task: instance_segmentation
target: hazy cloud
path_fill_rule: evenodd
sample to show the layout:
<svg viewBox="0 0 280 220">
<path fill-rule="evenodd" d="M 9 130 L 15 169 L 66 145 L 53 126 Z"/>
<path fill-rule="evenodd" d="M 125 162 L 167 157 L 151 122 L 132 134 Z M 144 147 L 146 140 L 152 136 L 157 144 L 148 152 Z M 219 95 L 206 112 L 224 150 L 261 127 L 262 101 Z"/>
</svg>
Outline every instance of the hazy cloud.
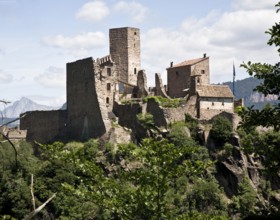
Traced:
<svg viewBox="0 0 280 220">
<path fill-rule="evenodd" d="M 13 75 L 7 73 L 2 70 L 0 70 L 0 84 L 4 84 L 9 83 L 13 81 Z"/>
<path fill-rule="evenodd" d="M 145 20 L 146 16 L 147 16 L 148 8 L 141 4 L 141 3 L 135 1 L 129 2 L 131 1 L 119 1 L 114 7 L 114 9 L 118 12 L 125 13 L 131 16 L 134 21 L 138 23 L 140 23 Z"/>
<path fill-rule="evenodd" d="M 66 80 L 66 76 L 65 71 L 63 68 L 53 67 L 55 66 L 50 66 L 45 70 L 43 74 L 36 76 L 34 79 L 43 86 L 48 88 L 59 87 L 65 87 Z"/>
<path fill-rule="evenodd" d="M 98 47 L 102 47 L 105 43 L 106 38 L 105 37 L 104 33 L 100 32 L 87 32 L 89 33 L 85 33 L 79 34 L 73 37 L 69 37 L 61 35 L 46 37 L 44 38 L 42 42 L 47 45 L 59 48 L 68 49 L 89 49 Z"/>
<path fill-rule="evenodd" d="M 85 4 L 80 8 L 76 14 L 76 18 L 81 19 L 86 21 L 95 22 L 101 21 L 103 19 L 109 14 L 109 10 L 105 3 L 103 1 L 99 0 L 94 0 L 96 1 L 92 1 Z"/>
<path fill-rule="evenodd" d="M 273 6 L 277 4 L 278 0 L 257 0 L 259 1 L 253 0 L 234 0 L 232 4 L 233 8 L 239 10 L 246 10 L 263 9 L 269 9 L 273 8 Z"/>
<path fill-rule="evenodd" d="M 5 54 L 4 50 L 0 48 L 0 55 L 4 55 Z"/>
</svg>

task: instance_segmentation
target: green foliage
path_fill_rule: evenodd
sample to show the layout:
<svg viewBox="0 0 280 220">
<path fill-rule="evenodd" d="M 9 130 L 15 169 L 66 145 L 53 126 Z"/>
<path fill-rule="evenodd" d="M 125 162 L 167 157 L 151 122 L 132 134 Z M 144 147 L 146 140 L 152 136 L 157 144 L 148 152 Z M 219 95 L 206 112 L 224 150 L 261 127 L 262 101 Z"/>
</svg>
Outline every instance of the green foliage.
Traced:
<svg viewBox="0 0 280 220">
<path fill-rule="evenodd" d="M 170 132 L 168 135 L 169 140 L 176 146 L 181 147 L 188 146 L 192 146 L 195 144 L 191 138 L 190 135 L 191 135 L 189 130 L 185 123 L 183 122 L 176 122 L 171 125 Z"/>
<path fill-rule="evenodd" d="M 257 202 L 257 195 L 256 193 L 250 184 L 248 179 L 244 177 L 241 183 L 239 184 L 238 189 L 238 193 L 237 195 L 233 197 L 232 201 L 233 201 L 232 205 L 231 205 L 234 212 L 237 213 L 241 214 L 242 217 L 245 217 L 249 215 L 250 214 L 254 214 L 255 210 L 255 206 Z"/>
<path fill-rule="evenodd" d="M 222 216 L 226 216 L 226 206 L 222 196 L 222 192 L 216 180 L 211 177 L 204 179 L 196 179 L 190 191 L 187 195 L 187 202 L 190 209 L 198 210 L 200 212 L 204 212 Z"/>
<path fill-rule="evenodd" d="M 279 95 L 280 89 L 280 61 L 274 65 L 265 63 L 253 63 L 249 61 L 240 65 L 245 68 L 249 75 L 253 76 L 255 78 L 263 80 L 261 84 L 254 89 L 254 90 L 262 93 L 266 95 L 270 94 Z M 250 107 L 247 111 L 243 111 L 239 114 L 242 119 L 242 126 L 246 127 L 250 127 L 260 125 L 267 127 L 272 126 L 276 130 L 280 130 L 280 102 L 278 104 L 272 107 L 266 107 L 262 110 L 257 110 Z M 272 45 L 276 46 L 280 56 L 280 45 L 279 41 L 280 37 L 280 22 L 276 22 L 266 33 L 270 35 L 270 38 L 267 45 L 273 46 Z M 276 5 L 278 14 L 280 7 L 280 2 Z M 277 99 L 280 100 L 280 95 Z"/>
<path fill-rule="evenodd" d="M 232 156 L 234 147 L 233 145 L 229 143 L 225 143 L 224 148 L 225 152 L 225 156 L 229 157 Z"/>
<path fill-rule="evenodd" d="M 158 103 L 161 106 L 165 108 L 174 108 L 178 107 L 182 104 L 183 100 L 184 99 L 178 98 L 172 98 L 174 99 L 169 98 L 165 98 L 161 96 L 147 96 L 142 99 L 143 103 L 147 103 L 149 99 L 151 99 Z"/>
<path fill-rule="evenodd" d="M 137 115 L 137 118 L 138 120 L 144 128 L 147 128 L 154 125 L 154 122 L 153 115 L 149 113 L 144 114 L 142 113 L 141 113 Z"/>
<path fill-rule="evenodd" d="M 233 129 L 232 123 L 227 119 L 223 117 L 219 116 L 215 118 L 212 123 L 212 127 L 210 131 L 210 134 L 213 139 L 222 146 L 227 142 L 229 141 L 232 133 Z"/>
<path fill-rule="evenodd" d="M 20 142 L 16 144 L 18 155 L 18 170 L 15 169 L 14 151 L 8 142 L 1 143 L 0 146 L 0 206 L 0 215 L 8 215 L 19 219 L 28 214 L 31 207 L 32 207 L 31 200 L 31 196 L 29 187 L 30 181 L 30 173 L 36 172 L 41 166 L 37 158 L 33 156 L 32 152 L 33 152 L 31 145 L 27 144 L 24 142 Z"/>
</svg>

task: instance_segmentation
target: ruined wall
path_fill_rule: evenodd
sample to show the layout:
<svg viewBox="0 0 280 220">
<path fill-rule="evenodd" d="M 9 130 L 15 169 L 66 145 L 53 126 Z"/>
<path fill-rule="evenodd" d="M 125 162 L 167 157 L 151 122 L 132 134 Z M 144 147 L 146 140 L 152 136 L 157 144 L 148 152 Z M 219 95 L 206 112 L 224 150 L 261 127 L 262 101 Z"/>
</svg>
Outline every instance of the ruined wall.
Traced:
<svg viewBox="0 0 280 220">
<path fill-rule="evenodd" d="M 154 121 L 156 126 L 161 127 L 165 127 L 172 123 L 176 121 L 181 121 L 185 120 L 185 113 L 187 113 L 187 109 L 185 106 L 174 108 L 163 108 L 153 99 L 149 99 L 147 105 L 147 112 L 153 115 Z"/>
<path fill-rule="evenodd" d="M 91 57 L 71 63 L 67 63 L 67 131 L 67 135 L 72 138 L 78 140 L 85 140 L 91 138 L 101 137 L 106 131 L 106 127 L 105 122 L 108 117 L 108 112 L 106 109 L 106 101 L 107 93 L 106 88 L 107 82 L 102 74 L 102 68 L 99 72 L 94 66 L 94 61 Z"/>
<path fill-rule="evenodd" d="M 45 143 L 52 142 L 55 140 L 60 139 L 65 137 L 66 132 L 66 128 L 67 114 L 65 110 L 59 110 L 55 111 L 38 111 L 26 112 L 26 116 L 20 119 L 20 129 L 23 130 L 27 130 L 27 135 L 26 140 L 29 141 L 36 141 L 40 143 Z"/>
<path fill-rule="evenodd" d="M 184 97 L 186 94 L 187 93 L 182 90 L 189 88 L 190 86 L 190 80 L 191 70 L 190 66 L 185 66 L 181 67 L 175 67 L 167 69 L 167 73 L 168 91 L 168 95 L 172 98 Z"/>
<path fill-rule="evenodd" d="M 144 70 L 140 70 L 138 73 L 137 80 L 137 97 L 139 98 L 144 97 L 148 95 L 147 80 L 147 78 Z"/>
<path fill-rule="evenodd" d="M 137 28 L 130 28 L 120 28 L 110 29 L 109 33 L 110 43 L 110 54 L 116 66 L 119 77 L 121 81 L 136 85 L 137 79 L 137 72 L 141 69 L 140 50 L 140 30 Z"/>
<path fill-rule="evenodd" d="M 129 128 L 134 129 L 137 124 L 137 114 L 142 113 L 142 107 L 139 103 L 127 104 L 122 104 L 115 102 L 114 105 L 113 110 L 114 114 L 118 117 L 118 123 L 122 126 Z"/>
<path fill-rule="evenodd" d="M 159 73 L 156 73 L 155 76 L 155 95 L 157 96 L 161 96 L 167 98 L 168 98 L 168 96 L 163 85 L 161 77 Z"/>
</svg>

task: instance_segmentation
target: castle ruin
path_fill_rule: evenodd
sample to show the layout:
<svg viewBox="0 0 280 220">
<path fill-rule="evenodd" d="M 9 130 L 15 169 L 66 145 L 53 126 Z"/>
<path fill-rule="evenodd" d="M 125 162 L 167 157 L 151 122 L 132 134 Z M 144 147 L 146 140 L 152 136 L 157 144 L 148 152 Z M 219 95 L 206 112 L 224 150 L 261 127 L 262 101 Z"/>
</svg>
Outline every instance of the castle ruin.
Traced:
<svg viewBox="0 0 280 220">
<path fill-rule="evenodd" d="M 233 113 L 233 106 L 234 98 L 232 93 L 228 86 L 210 85 L 209 58 L 204 54 L 202 58 L 188 60 L 178 64 L 173 65 L 173 62 L 167 70 L 167 88 L 163 85 L 159 74 L 156 74 L 156 84 L 154 88 L 148 89 L 145 71 L 141 69 L 140 48 L 140 30 L 136 28 L 126 27 L 124 28 L 115 28 L 109 30 L 110 45 L 110 54 L 104 57 L 95 60 L 91 57 L 69 63 L 67 63 L 67 110 L 45 111 L 34 111 L 25 113 L 25 117 L 21 118 L 20 123 L 20 129 L 27 129 L 27 140 L 43 143 L 51 142 L 58 139 L 86 140 L 90 138 L 96 138 L 100 137 L 110 130 L 112 125 L 112 120 L 116 120 L 122 125 L 131 128 L 135 126 L 135 118 L 137 114 L 148 112 L 154 115 L 155 122 L 159 126 L 165 126 L 174 121 L 184 120 L 184 115 L 187 113 L 199 119 L 208 120 L 222 112 Z M 169 108 L 165 109 L 153 103 L 148 103 L 148 107 L 141 103 L 141 98 L 150 95 L 161 96 L 167 98 L 181 98 L 185 100 L 185 104 L 175 109 Z M 122 100 L 135 100 L 136 104 L 122 104 Z"/>
</svg>

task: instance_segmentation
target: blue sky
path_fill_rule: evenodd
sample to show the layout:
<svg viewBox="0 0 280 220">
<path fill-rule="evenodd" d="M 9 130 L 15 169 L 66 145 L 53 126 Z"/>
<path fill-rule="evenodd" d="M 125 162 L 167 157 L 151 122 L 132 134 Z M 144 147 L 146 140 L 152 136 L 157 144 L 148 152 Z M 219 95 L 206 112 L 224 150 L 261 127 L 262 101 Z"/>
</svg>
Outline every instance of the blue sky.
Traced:
<svg viewBox="0 0 280 220">
<path fill-rule="evenodd" d="M 211 83 L 223 82 L 232 80 L 232 66 L 234 61 L 238 80 L 248 77 L 244 69 L 239 68 L 240 63 L 250 60 L 274 63 L 279 60 L 275 48 L 266 45 L 269 36 L 263 33 L 274 23 L 279 20 L 279 16 L 275 12 L 275 5 L 277 0 L 213 0 L 209 1 L 197 0 L 142 0 L 135 1 L 113 0 L 0 0 L 0 99 L 15 101 L 24 96 L 42 104 L 60 106 L 66 101 L 66 63 L 91 56 L 95 59 L 109 54 L 108 33 L 109 28 L 130 26 L 141 28 L 141 46 L 142 68 L 146 70 L 149 85 L 154 85 L 154 72 L 161 73 L 164 82 L 166 82 L 166 69 L 172 61 L 176 63 L 189 59 L 201 57 L 205 52 L 210 58 Z"/>
</svg>

